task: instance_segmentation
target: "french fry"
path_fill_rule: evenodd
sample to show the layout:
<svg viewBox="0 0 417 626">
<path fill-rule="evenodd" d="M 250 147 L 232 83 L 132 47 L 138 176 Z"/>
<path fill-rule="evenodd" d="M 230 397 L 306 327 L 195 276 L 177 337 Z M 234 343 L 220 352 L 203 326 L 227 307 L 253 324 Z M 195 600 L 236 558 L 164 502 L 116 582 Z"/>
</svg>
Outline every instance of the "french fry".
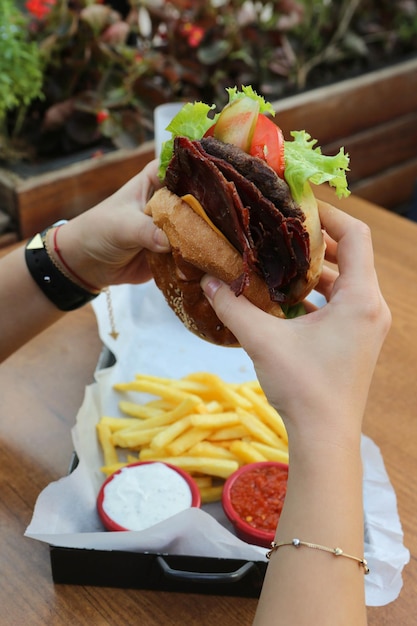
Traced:
<svg viewBox="0 0 417 626">
<path fill-rule="evenodd" d="M 112 436 L 112 442 L 114 446 L 118 446 L 124 448 L 137 448 L 141 446 L 149 444 L 155 436 L 164 431 L 164 427 L 156 427 L 158 428 L 142 429 L 144 430 L 134 429 L 128 429 L 116 431 Z"/>
<path fill-rule="evenodd" d="M 214 414 L 223 412 L 223 405 L 219 402 L 215 400 L 212 400 L 207 402 L 196 407 L 196 412 L 199 413 L 203 413 L 201 414 L 207 413 Z"/>
<path fill-rule="evenodd" d="M 281 450 L 283 452 L 288 452 L 288 443 L 287 443 L 279 437 L 278 436 L 279 441 L 280 442 L 276 444 L 276 448 L 277 450 Z"/>
<path fill-rule="evenodd" d="M 237 412 L 243 425 L 244 425 L 252 436 L 256 439 L 268 445 L 275 446 L 280 446 L 280 441 L 278 435 L 258 418 L 255 416 L 237 407 Z"/>
<path fill-rule="evenodd" d="M 285 463 L 288 463 L 289 459 L 288 451 L 272 447 L 256 441 L 252 441 L 252 446 L 257 450 L 269 461 L 273 461 Z"/>
<path fill-rule="evenodd" d="M 200 490 L 209 488 L 213 486 L 213 480 L 211 476 L 195 476 L 194 479 L 196 483 Z"/>
<path fill-rule="evenodd" d="M 209 439 L 212 442 L 216 442 L 228 440 L 233 440 L 242 438 L 249 435 L 248 429 L 243 425 L 234 426 L 220 429 L 219 429 L 212 433 Z"/>
<path fill-rule="evenodd" d="M 208 441 L 200 441 L 194 445 L 188 450 L 188 454 L 192 456 L 196 456 L 216 458 L 236 460 L 235 455 L 228 450 L 228 449 L 218 445 L 213 444 Z"/>
<path fill-rule="evenodd" d="M 164 457 L 164 462 L 177 466 L 189 472 L 201 472 L 201 473 L 222 478 L 226 478 L 233 472 L 238 469 L 239 465 L 236 461 L 225 459 L 214 459 L 207 457 L 199 457 L 179 456 L 177 457 Z"/>
<path fill-rule="evenodd" d="M 261 386 L 258 380 L 254 378 L 254 380 L 244 382 L 239 385 L 239 388 L 243 387 L 247 388 L 252 389 L 255 393 L 260 394 L 265 398 L 265 395 Z"/>
<path fill-rule="evenodd" d="M 266 461 L 267 459 L 264 455 L 255 448 L 252 443 L 250 443 L 243 441 L 237 440 L 232 443 L 229 450 L 245 464 L 249 463 Z"/>
<path fill-rule="evenodd" d="M 213 430 L 196 427 L 192 427 L 185 432 L 165 447 L 170 456 L 179 456 L 190 449 L 191 447 L 209 437 Z"/>
<path fill-rule="evenodd" d="M 140 404 L 129 401 L 123 400 L 119 402 L 119 408 L 121 412 L 134 418 L 146 419 L 150 419 L 156 416 L 164 414 L 164 410 L 160 408 L 157 408 L 148 404 Z"/>
<path fill-rule="evenodd" d="M 217 485 L 219 486 L 214 486 L 200 489 L 201 500 L 203 504 L 214 502 L 221 500 L 222 496 L 223 489 L 223 485 Z"/>
<path fill-rule="evenodd" d="M 195 394 L 199 396 L 203 394 L 207 393 L 207 389 L 205 385 L 201 383 L 195 381 L 189 380 L 185 377 L 180 379 L 176 379 L 146 374 L 135 374 L 135 380 L 139 380 L 148 381 L 154 383 L 161 384 L 173 387 L 179 389 L 188 393 Z"/>
<path fill-rule="evenodd" d="M 262 388 L 257 380 L 244 383 L 227 383 L 218 376 L 207 372 L 197 372 L 178 379 L 172 379 L 149 375 L 137 375 L 132 382 L 118 383 L 113 387 L 122 393 L 137 392 L 151 396 L 150 400 L 134 402 L 123 397 L 119 403 L 120 413 L 126 417 L 103 416 L 97 428 L 98 437 L 103 453 L 104 461 L 102 471 L 108 474 L 129 462 L 159 460 L 180 467 L 189 472 L 198 480 L 203 502 L 212 502 L 220 499 L 224 480 L 242 464 L 259 461 L 272 460 L 288 462 L 288 449 L 287 436 L 281 417 L 268 403 Z"/>
<path fill-rule="evenodd" d="M 186 398 L 172 410 L 166 411 L 161 411 L 157 416 L 149 417 L 145 420 L 133 420 L 129 430 L 145 430 L 158 427 L 167 426 L 177 421 L 181 418 L 190 415 L 191 411 L 197 406 L 192 398 Z"/>
<path fill-rule="evenodd" d="M 172 410 L 172 418 L 177 419 L 184 417 L 188 415 L 194 411 L 200 411 L 204 412 L 203 409 L 203 404 L 199 401 L 193 397 L 187 397 L 178 405 Z"/>
<path fill-rule="evenodd" d="M 134 378 L 136 379 L 134 380 L 143 380 L 160 384 L 168 385 L 172 385 L 175 379 L 173 379 L 169 377 L 161 377 L 156 375 L 141 373 L 139 374 L 135 374 Z"/>
<path fill-rule="evenodd" d="M 127 383 L 115 383 L 114 389 L 120 391 L 131 391 L 144 393 L 160 397 L 176 404 L 188 397 L 194 398 L 198 404 L 202 401 L 196 394 L 190 394 L 179 389 L 177 389 L 170 385 L 165 385 L 157 382 L 138 379 Z"/>
<path fill-rule="evenodd" d="M 233 407 L 250 408 L 251 405 L 249 401 L 234 390 L 231 385 L 226 383 L 217 375 L 205 372 L 188 375 L 190 376 L 186 377 L 192 380 L 198 380 L 205 383 L 207 387 L 212 389 L 212 394 L 227 407 Z"/>
<path fill-rule="evenodd" d="M 103 416 L 99 423 L 105 425 L 109 427 L 112 433 L 118 430 L 121 430 L 125 428 L 130 428 L 136 423 L 142 423 L 142 420 L 130 417 L 126 418 L 107 416 Z"/>
<path fill-rule="evenodd" d="M 153 428 L 162 427 L 170 423 L 169 416 L 170 418 L 170 412 L 161 412 L 161 414 L 141 420 L 142 419 L 132 418 L 130 420 L 130 425 L 127 420 L 128 419 L 123 420 L 125 426 L 122 428 L 118 428 L 114 429 L 114 432 L 119 431 L 139 431 L 148 430 Z"/>
<path fill-rule="evenodd" d="M 163 411 L 169 411 L 173 409 L 178 404 L 162 399 L 154 399 L 156 400 L 151 400 L 146 403 L 148 407 L 157 409 Z"/>
<path fill-rule="evenodd" d="M 143 461 L 158 460 L 162 460 L 169 455 L 162 449 L 160 449 L 157 451 L 149 447 L 143 447 L 139 452 L 139 460 Z"/>
<path fill-rule="evenodd" d="M 229 440 L 224 440 L 214 441 L 208 440 L 208 443 L 212 444 L 218 447 L 220 447 L 229 451 L 231 443 L 235 440 L 231 439 Z"/>
<path fill-rule="evenodd" d="M 266 400 L 265 396 L 261 395 L 247 385 L 241 385 L 241 392 L 251 403 L 259 417 L 286 443 L 288 443 L 287 433 L 281 417 L 278 413 Z"/>
<path fill-rule="evenodd" d="M 232 426 L 239 424 L 239 419 L 238 415 L 234 412 L 228 411 L 230 412 L 225 412 L 213 414 L 211 413 L 199 414 L 191 415 L 190 419 L 193 426 L 204 428 L 210 428 L 217 429 Z"/>
<path fill-rule="evenodd" d="M 190 418 L 191 417 L 187 416 L 182 418 L 170 425 L 162 431 L 155 436 L 151 442 L 151 447 L 155 450 L 160 450 L 166 447 L 175 439 L 179 436 L 185 431 L 190 428 Z"/>
<path fill-rule="evenodd" d="M 114 445 L 112 441 L 112 433 L 109 425 L 105 423 L 99 422 L 97 425 L 97 432 L 99 441 L 103 452 L 104 462 L 107 465 L 111 465 L 119 461 L 117 452 Z"/>
</svg>

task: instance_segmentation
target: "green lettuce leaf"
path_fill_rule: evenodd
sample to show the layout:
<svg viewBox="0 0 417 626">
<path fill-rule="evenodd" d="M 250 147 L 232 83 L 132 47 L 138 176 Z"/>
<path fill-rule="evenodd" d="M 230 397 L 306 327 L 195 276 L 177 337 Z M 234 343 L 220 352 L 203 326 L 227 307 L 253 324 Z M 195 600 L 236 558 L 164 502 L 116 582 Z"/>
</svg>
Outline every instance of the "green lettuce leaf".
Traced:
<svg viewBox="0 0 417 626">
<path fill-rule="evenodd" d="M 235 100 L 240 99 L 247 97 L 258 102 L 259 106 L 259 112 L 265 114 L 269 114 L 275 117 L 275 112 L 271 103 L 267 102 L 264 98 L 256 93 L 251 86 L 242 86 L 241 91 L 238 91 L 237 87 L 231 88 L 225 88 L 229 96 L 229 104 Z"/>
<path fill-rule="evenodd" d="M 346 197 L 350 194 L 346 177 L 346 173 L 349 169 L 349 157 L 341 147 L 339 153 L 333 156 L 322 155 L 320 147 L 315 147 L 317 140 L 313 139 L 306 131 L 292 131 L 293 141 L 285 141 L 284 153 L 285 157 L 285 179 L 290 187 L 293 198 L 299 203 L 305 194 L 310 194 L 308 183 L 319 185 L 326 182 L 335 188 L 335 193 L 339 198 Z"/>
<path fill-rule="evenodd" d="M 184 136 L 191 140 L 198 140 L 202 138 L 206 132 L 216 121 L 219 114 L 209 116 L 210 112 L 215 108 L 215 105 L 210 106 L 201 102 L 196 102 L 192 103 L 186 103 L 178 113 L 174 117 L 166 129 L 172 133 L 172 138 L 162 144 L 158 174 L 160 181 L 164 179 L 166 170 L 172 157 L 174 138 L 177 136 Z"/>
<path fill-rule="evenodd" d="M 281 307 L 286 318 L 289 319 L 293 319 L 297 317 L 302 316 L 306 314 L 306 310 L 304 304 L 301 302 L 294 305 L 291 305 L 281 304 Z"/>
</svg>

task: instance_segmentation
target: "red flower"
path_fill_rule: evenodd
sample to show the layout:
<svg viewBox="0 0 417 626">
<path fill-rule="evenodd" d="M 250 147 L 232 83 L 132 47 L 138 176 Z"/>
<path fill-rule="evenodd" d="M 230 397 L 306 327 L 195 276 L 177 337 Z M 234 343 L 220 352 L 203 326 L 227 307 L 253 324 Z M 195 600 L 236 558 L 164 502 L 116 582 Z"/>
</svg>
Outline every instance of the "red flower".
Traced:
<svg viewBox="0 0 417 626">
<path fill-rule="evenodd" d="M 96 120 L 98 124 L 101 124 L 109 118 L 109 113 L 107 109 L 102 109 L 98 111 L 96 115 Z"/>
<path fill-rule="evenodd" d="M 204 35 L 204 29 L 198 26 L 194 25 L 188 22 L 183 25 L 182 30 L 182 34 L 186 36 L 189 44 L 192 48 L 198 47 Z"/>
<path fill-rule="evenodd" d="M 26 8 L 33 16 L 39 20 L 44 19 L 48 15 L 52 8 L 56 4 L 56 0 L 28 0 L 25 4 Z"/>
</svg>

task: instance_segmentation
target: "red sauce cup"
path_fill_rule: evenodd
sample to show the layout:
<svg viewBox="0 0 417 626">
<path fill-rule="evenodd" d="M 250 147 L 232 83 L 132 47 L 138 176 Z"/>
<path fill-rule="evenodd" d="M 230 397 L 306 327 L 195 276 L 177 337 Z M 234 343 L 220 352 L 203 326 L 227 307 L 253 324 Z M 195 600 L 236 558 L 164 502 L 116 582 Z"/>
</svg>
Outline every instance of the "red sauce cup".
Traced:
<svg viewBox="0 0 417 626">
<path fill-rule="evenodd" d="M 237 536 L 246 542 L 264 547 L 269 547 L 274 537 L 286 492 L 288 473 L 288 464 L 268 461 L 248 464 L 241 467 L 226 480 L 223 490 L 222 499 L 222 504 L 226 515 L 233 525 Z"/>
<path fill-rule="evenodd" d="M 123 471 L 129 471 L 129 468 L 145 465 L 150 465 L 154 463 L 158 463 L 163 465 L 180 475 L 187 484 L 190 491 L 191 498 L 191 502 L 190 506 L 199 508 L 201 504 L 201 495 L 197 484 L 190 474 L 178 467 L 167 463 L 152 461 L 140 461 L 138 462 L 129 464 L 118 470 L 109 476 L 102 484 L 97 497 L 97 510 L 101 520 L 105 528 L 110 531 L 125 531 L 132 530 L 121 525 L 108 515 L 104 507 L 104 502 L 106 495 L 106 486 L 113 480 Z"/>
</svg>

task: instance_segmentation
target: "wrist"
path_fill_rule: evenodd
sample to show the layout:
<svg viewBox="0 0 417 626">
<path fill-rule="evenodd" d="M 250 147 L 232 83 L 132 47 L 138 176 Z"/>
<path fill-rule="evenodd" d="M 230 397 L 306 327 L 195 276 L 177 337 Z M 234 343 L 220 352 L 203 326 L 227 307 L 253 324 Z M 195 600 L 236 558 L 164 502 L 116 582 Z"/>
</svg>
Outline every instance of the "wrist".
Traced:
<svg viewBox="0 0 417 626">
<path fill-rule="evenodd" d="M 292 467 L 296 466 L 299 470 L 311 475 L 316 472 L 326 471 L 333 466 L 336 467 L 357 467 L 361 472 L 361 441 L 360 437 L 349 440 L 319 440 L 306 439 L 295 441 L 289 436 L 289 453 Z"/>
<path fill-rule="evenodd" d="M 68 278 L 80 287 L 86 290 L 94 295 L 98 295 L 102 291 L 102 286 L 97 285 L 90 269 L 94 264 L 90 258 L 86 259 L 82 249 L 76 241 L 72 245 L 70 239 L 67 235 L 68 231 L 65 223 L 60 223 L 48 230 L 45 236 L 45 245 L 52 261 L 59 270 Z"/>
<path fill-rule="evenodd" d="M 67 271 L 63 270 L 61 266 L 48 248 L 47 240 L 51 229 L 47 229 L 41 233 L 36 234 L 27 244 L 25 248 L 25 259 L 28 271 L 34 281 L 47 298 L 59 309 L 63 311 L 70 311 L 79 308 L 89 302 L 97 296 L 99 292 L 93 292 L 87 289 L 85 285 L 79 284 Z"/>
<path fill-rule="evenodd" d="M 287 431 L 290 446 L 295 450 L 300 450 L 303 455 L 310 455 L 326 449 L 331 450 L 342 450 L 352 453 L 360 452 L 363 413 L 361 409 L 345 405 L 342 409 L 335 399 L 334 408 L 330 408 L 331 401 L 327 402 L 327 407 L 310 410 L 303 420 L 288 419 L 284 420 Z"/>
<path fill-rule="evenodd" d="M 341 445 L 324 441 L 319 442 L 313 441 L 309 444 L 303 441 L 303 445 L 293 444 L 289 446 L 290 466 L 286 500 L 279 524 L 277 536 L 286 539 L 290 534 L 301 538 L 314 537 L 313 541 L 325 544 L 329 542 L 335 545 L 343 544 L 345 548 L 360 553 L 362 549 L 363 539 L 363 504 L 362 499 L 363 473 L 360 444 Z"/>
</svg>

